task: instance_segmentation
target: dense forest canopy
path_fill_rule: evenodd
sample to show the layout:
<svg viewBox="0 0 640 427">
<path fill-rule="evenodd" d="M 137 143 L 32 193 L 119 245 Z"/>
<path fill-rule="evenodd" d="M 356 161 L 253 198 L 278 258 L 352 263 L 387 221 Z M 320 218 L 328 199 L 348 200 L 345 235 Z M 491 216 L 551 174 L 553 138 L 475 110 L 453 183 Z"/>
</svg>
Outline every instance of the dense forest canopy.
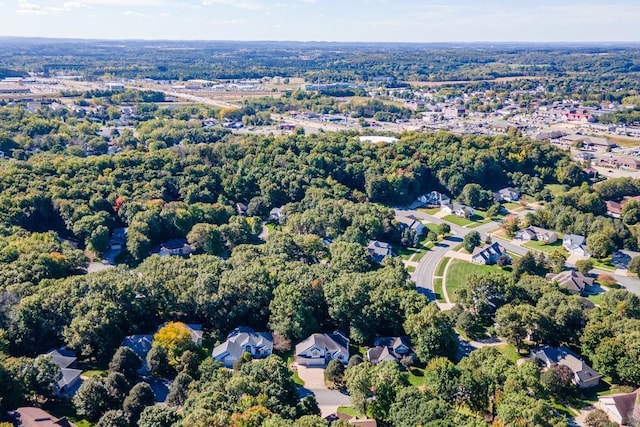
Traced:
<svg viewBox="0 0 640 427">
<path fill-rule="evenodd" d="M 378 78 L 417 81 L 448 81 L 489 79 L 514 76 L 560 76 L 589 73 L 602 77 L 607 75 L 640 72 L 640 51 L 636 45 L 623 46 L 566 44 L 402 44 L 322 43 L 224 42 L 165 42 L 131 41 L 126 43 L 95 41 L 20 39 L 5 38 L 0 41 L 1 48 L 0 65 L 21 72 L 58 72 L 79 73 L 91 80 L 108 76 L 115 78 L 142 78 L 184 80 L 200 78 L 215 79 L 241 79 L 279 76 L 304 77 L 309 81 L 368 81 Z M 26 68 L 17 69 L 17 64 L 29 64 Z"/>
</svg>

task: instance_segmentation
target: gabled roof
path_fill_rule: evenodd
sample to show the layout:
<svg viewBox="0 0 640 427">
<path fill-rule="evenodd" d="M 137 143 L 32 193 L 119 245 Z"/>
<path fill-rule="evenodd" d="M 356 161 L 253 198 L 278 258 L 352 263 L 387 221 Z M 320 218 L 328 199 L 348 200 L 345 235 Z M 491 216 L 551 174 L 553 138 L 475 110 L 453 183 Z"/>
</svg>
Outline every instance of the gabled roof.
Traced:
<svg viewBox="0 0 640 427">
<path fill-rule="evenodd" d="M 573 248 L 573 247 L 577 248 L 585 244 L 586 239 L 584 236 L 568 234 L 564 236 L 563 240 L 563 244 L 564 244 Z"/>
<path fill-rule="evenodd" d="M 562 272 L 558 274 L 549 273 L 546 277 L 548 281 L 557 281 L 560 286 L 572 291 L 578 292 L 582 292 L 587 286 L 592 286 L 594 282 L 594 279 L 586 276 L 581 273 L 574 270 L 568 270 Z"/>
<path fill-rule="evenodd" d="M 606 412 L 615 412 L 621 419 L 625 420 L 634 413 L 640 389 L 637 389 L 630 393 L 623 393 L 603 396 L 599 397 L 600 405 L 606 408 Z"/>
<path fill-rule="evenodd" d="M 61 369 L 62 377 L 57 384 L 60 389 L 69 385 L 73 383 L 76 379 L 80 377 L 82 373 L 82 370 L 76 369 L 66 368 Z"/>
<path fill-rule="evenodd" d="M 31 407 L 20 407 L 15 412 L 18 417 L 19 426 L 28 427 L 75 427 L 75 425 L 69 422 L 65 417 L 58 419 L 50 414 L 39 408 Z"/>
<path fill-rule="evenodd" d="M 472 259 L 482 258 L 486 261 L 491 261 L 496 259 L 506 254 L 506 250 L 498 243 L 500 242 L 495 242 L 487 247 L 483 249 L 478 247 L 474 249 L 474 251 L 472 255 Z"/>
<path fill-rule="evenodd" d="M 122 347 L 127 347 L 131 349 L 144 361 L 148 352 L 149 352 L 152 346 L 153 340 L 153 335 L 133 335 L 125 337 L 121 344 Z"/>
<path fill-rule="evenodd" d="M 44 355 L 51 357 L 52 361 L 62 369 L 67 368 L 76 362 L 77 358 L 75 352 L 63 348 L 51 350 Z"/>
<path fill-rule="evenodd" d="M 349 340 L 338 331 L 333 332 L 335 333 L 325 334 L 315 333 L 303 341 L 296 345 L 295 349 L 296 355 L 300 355 L 310 348 L 317 347 L 333 353 L 338 352 L 342 352 L 348 355 L 348 350 Z"/>
<path fill-rule="evenodd" d="M 534 352 L 535 357 L 549 366 L 556 364 L 567 365 L 581 382 L 585 382 L 601 376 L 574 353 L 566 347 L 553 347 L 545 346 L 535 351 Z"/>
<path fill-rule="evenodd" d="M 212 355 L 213 359 L 223 360 L 229 355 L 236 359 L 241 358 L 246 349 L 246 346 L 250 346 L 263 352 L 270 352 L 273 348 L 273 338 L 271 333 L 265 332 L 255 332 L 251 327 L 238 327 L 229 333 L 225 342 L 214 348 Z"/>
</svg>

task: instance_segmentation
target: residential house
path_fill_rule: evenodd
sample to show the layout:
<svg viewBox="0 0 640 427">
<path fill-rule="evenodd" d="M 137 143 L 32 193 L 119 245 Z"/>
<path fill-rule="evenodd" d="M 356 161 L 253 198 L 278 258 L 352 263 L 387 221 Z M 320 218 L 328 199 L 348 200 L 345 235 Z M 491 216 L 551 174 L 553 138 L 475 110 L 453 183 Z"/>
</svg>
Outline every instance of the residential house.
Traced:
<svg viewBox="0 0 640 427">
<path fill-rule="evenodd" d="M 138 372 L 141 375 L 145 375 L 149 373 L 149 369 L 146 361 L 146 357 L 148 353 L 151 349 L 153 344 L 153 335 L 132 335 L 124 338 L 120 346 L 129 348 L 142 360 L 142 365 Z"/>
<path fill-rule="evenodd" d="M 152 253 L 158 254 L 160 257 L 173 256 L 186 256 L 192 253 L 194 250 L 188 243 L 186 239 L 173 239 L 159 245 L 152 250 Z"/>
<path fill-rule="evenodd" d="M 429 206 L 441 206 L 446 204 L 450 204 L 451 202 L 450 198 L 444 194 L 437 191 L 432 191 L 429 193 L 427 193 L 418 197 L 419 202 Z"/>
<path fill-rule="evenodd" d="M 112 233 L 112 235 L 109 241 L 109 246 L 111 250 L 122 250 L 126 244 L 126 239 L 128 228 L 115 228 Z"/>
<path fill-rule="evenodd" d="M 399 224 L 402 230 L 403 229 L 407 228 L 415 232 L 416 236 L 422 236 L 425 232 L 425 227 L 423 223 L 419 219 L 412 215 L 408 216 L 396 216 L 395 219 Z"/>
<path fill-rule="evenodd" d="M 620 425 L 627 425 L 632 421 L 640 419 L 640 404 L 638 404 L 638 398 L 640 389 L 637 389 L 630 393 L 624 393 L 601 396 L 599 397 L 595 407 L 605 412 L 611 421 Z"/>
<path fill-rule="evenodd" d="M 515 239 L 525 241 L 538 241 L 543 242 L 546 244 L 550 244 L 555 243 L 558 239 L 557 233 L 542 228 L 536 227 L 529 227 L 518 231 L 515 236 Z"/>
<path fill-rule="evenodd" d="M 64 348 L 52 350 L 45 354 L 39 355 L 42 357 L 50 357 L 53 362 L 61 369 L 62 376 L 55 386 L 54 393 L 56 396 L 64 398 L 72 398 L 76 393 L 81 383 L 81 378 L 82 370 L 74 368 L 77 358 L 75 352 Z"/>
<path fill-rule="evenodd" d="M 286 218 L 286 216 L 283 210 L 283 207 L 276 207 L 270 210 L 270 220 L 280 223 L 282 223 Z"/>
<path fill-rule="evenodd" d="M 461 218 L 469 218 L 473 216 L 476 212 L 472 208 L 459 203 L 452 203 L 454 204 L 448 203 L 450 204 L 442 204 L 442 211 L 447 215 L 455 215 Z"/>
<path fill-rule="evenodd" d="M 545 346 L 532 351 L 533 357 L 541 364 L 549 368 L 555 365 L 564 365 L 570 368 L 574 375 L 572 381 L 578 388 L 583 389 L 590 388 L 598 385 L 601 377 L 601 375 L 594 370 L 583 361 L 574 353 L 566 347 L 553 347 Z"/>
<path fill-rule="evenodd" d="M 388 256 L 393 256 L 392 250 L 392 246 L 388 243 L 375 240 L 373 240 L 368 243 L 367 249 L 374 262 L 381 263 L 384 258 Z"/>
<path fill-rule="evenodd" d="M 517 202 L 520 198 L 520 192 L 512 187 L 507 187 L 499 190 L 495 195 L 495 199 L 498 201 L 511 202 Z"/>
<path fill-rule="evenodd" d="M 315 333 L 300 343 L 295 346 L 295 359 L 297 364 L 309 367 L 325 367 L 330 360 L 337 360 L 345 364 L 349 361 L 349 339 L 344 336 L 340 331 L 336 331 L 330 334 L 325 334 Z"/>
<path fill-rule="evenodd" d="M 609 201 L 605 201 L 606 208 L 607 210 L 607 214 L 615 218 L 620 218 L 623 207 L 620 203 L 614 201 L 608 200 Z"/>
<path fill-rule="evenodd" d="M 563 247 L 571 254 L 579 255 L 585 257 L 590 257 L 590 255 L 585 244 L 586 240 L 585 236 L 566 234 L 563 239 Z"/>
<path fill-rule="evenodd" d="M 367 359 L 374 365 L 384 361 L 391 361 L 400 362 L 404 357 L 409 356 L 415 359 L 415 353 L 409 337 L 404 336 L 400 337 L 379 337 L 374 340 L 374 347 L 367 349 Z"/>
<path fill-rule="evenodd" d="M 255 332 L 252 328 L 246 327 L 238 327 L 228 334 L 226 341 L 214 348 L 212 355 L 213 359 L 223 363 L 225 367 L 232 368 L 234 364 L 237 360 L 242 358 L 245 352 L 250 354 L 254 358 L 262 358 L 271 355 L 273 350 L 273 338 L 271 333 L 265 332 Z"/>
<path fill-rule="evenodd" d="M 21 407 L 16 410 L 9 413 L 9 415 L 15 426 L 20 427 L 75 427 L 75 424 L 69 422 L 67 417 L 57 418 L 39 408 L 33 407 Z"/>
<path fill-rule="evenodd" d="M 572 270 L 567 270 L 558 274 L 552 273 L 546 274 L 546 279 L 550 282 L 557 282 L 561 288 L 567 289 L 570 292 L 576 294 L 581 294 L 589 291 L 589 289 L 594 285 L 594 279 L 584 275 L 578 271 Z"/>
<path fill-rule="evenodd" d="M 494 243 L 484 249 L 478 248 L 475 249 L 472 255 L 472 262 L 477 264 L 486 265 L 491 265 L 496 263 L 501 256 L 507 256 L 506 251 L 498 242 L 494 242 Z"/>
</svg>

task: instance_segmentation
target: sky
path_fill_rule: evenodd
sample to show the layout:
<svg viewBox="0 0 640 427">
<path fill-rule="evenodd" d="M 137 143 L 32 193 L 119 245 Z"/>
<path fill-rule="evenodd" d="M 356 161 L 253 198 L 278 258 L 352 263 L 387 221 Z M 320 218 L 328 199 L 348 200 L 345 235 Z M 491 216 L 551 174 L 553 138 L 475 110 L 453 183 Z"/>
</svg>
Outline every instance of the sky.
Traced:
<svg viewBox="0 0 640 427">
<path fill-rule="evenodd" d="M 263 40 L 377 42 L 437 42 L 510 41 L 539 42 L 640 41 L 640 0 L 532 0 L 273 0 L 0 0 L 0 36 L 18 36 L 113 39 L 232 40 Z"/>
</svg>

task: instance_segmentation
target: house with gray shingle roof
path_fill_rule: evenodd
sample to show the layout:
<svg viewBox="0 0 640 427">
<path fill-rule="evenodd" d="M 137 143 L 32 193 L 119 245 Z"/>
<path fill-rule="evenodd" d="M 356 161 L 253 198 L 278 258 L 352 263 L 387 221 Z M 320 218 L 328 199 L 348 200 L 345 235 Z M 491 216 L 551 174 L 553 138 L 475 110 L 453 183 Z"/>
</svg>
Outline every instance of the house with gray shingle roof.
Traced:
<svg viewBox="0 0 640 427">
<path fill-rule="evenodd" d="M 349 339 L 345 337 L 343 333 L 338 330 L 330 334 L 325 334 L 315 333 L 300 343 L 295 346 L 295 359 L 297 364 L 309 367 L 325 367 L 330 360 L 337 360 L 345 364 L 349 361 Z"/>
<path fill-rule="evenodd" d="M 472 262 L 476 264 L 487 265 L 491 265 L 496 263 L 501 256 L 506 256 L 506 250 L 498 242 L 494 242 L 494 243 L 484 249 L 478 248 L 475 249 L 472 255 Z"/>
<path fill-rule="evenodd" d="M 226 341 L 214 348 L 212 355 L 213 359 L 222 363 L 228 368 L 232 368 L 235 362 L 243 357 L 244 353 L 248 353 L 254 358 L 262 358 L 267 357 L 272 354 L 273 348 L 273 337 L 271 333 L 265 332 L 257 332 L 249 327 L 238 327 L 229 333 Z"/>
<path fill-rule="evenodd" d="M 574 375 L 573 382 L 580 389 L 590 388 L 598 385 L 601 377 L 601 375 L 594 370 L 581 359 L 576 354 L 566 347 L 555 347 L 545 346 L 532 351 L 533 357 L 540 363 L 546 367 L 549 368 L 555 365 L 564 365 L 570 368 Z"/>
<path fill-rule="evenodd" d="M 383 259 L 387 256 L 393 256 L 392 247 L 389 243 L 377 241 L 378 240 L 373 240 L 368 243 L 367 249 L 374 262 L 381 263 Z"/>
</svg>

